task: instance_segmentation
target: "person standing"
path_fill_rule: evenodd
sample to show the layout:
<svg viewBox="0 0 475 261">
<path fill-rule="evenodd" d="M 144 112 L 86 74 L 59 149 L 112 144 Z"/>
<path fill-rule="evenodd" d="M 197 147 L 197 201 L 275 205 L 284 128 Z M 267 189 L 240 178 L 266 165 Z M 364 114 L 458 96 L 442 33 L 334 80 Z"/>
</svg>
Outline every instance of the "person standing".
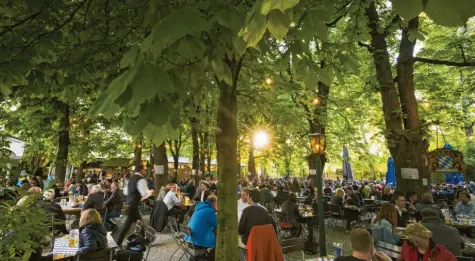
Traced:
<svg viewBox="0 0 475 261">
<path fill-rule="evenodd" d="M 123 240 L 127 232 L 132 224 L 141 219 L 139 208 L 141 201 L 145 200 L 152 196 L 155 190 L 149 190 L 145 179 L 146 171 L 142 165 L 137 165 L 135 168 L 135 172 L 129 179 L 127 186 L 127 202 L 129 206 L 127 210 L 126 219 L 124 225 L 119 233 L 116 241 L 119 246 L 122 245 Z"/>
</svg>

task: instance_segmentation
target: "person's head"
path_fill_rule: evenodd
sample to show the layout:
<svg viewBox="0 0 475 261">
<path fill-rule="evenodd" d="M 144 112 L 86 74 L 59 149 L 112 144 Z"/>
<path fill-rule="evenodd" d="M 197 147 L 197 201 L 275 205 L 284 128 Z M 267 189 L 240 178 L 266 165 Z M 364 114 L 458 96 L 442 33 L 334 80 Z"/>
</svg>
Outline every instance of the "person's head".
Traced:
<svg viewBox="0 0 475 261">
<path fill-rule="evenodd" d="M 101 218 L 99 212 L 95 209 L 88 209 L 81 212 L 81 218 L 80 216 L 79 226 L 82 227 L 92 224 L 102 224 Z"/>
<path fill-rule="evenodd" d="M 98 185 L 94 185 L 91 187 L 90 194 L 101 192 L 101 187 Z"/>
<path fill-rule="evenodd" d="M 335 191 L 335 195 L 339 197 L 343 198 L 345 197 L 345 193 L 343 189 L 339 188 Z"/>
<path fill-rule="evenodd" d="M 249 203 L 255 204 L 260 202 L 260 192 L 256 189 L 252 189 L 250 190 L 249 191 Z"/>
<path fill-rule="evenodd" d="M 424 250 L 428 249 L 429 247 L 430 239 L 432 235 L 430 231 L 420 223 L 414 223 L 416 224 L 412 224 L 408 225 L 405 231 L 408 236 L 410 241 L 418 248 Z"/>
<path fill-rule="evenodd" d="M 249 189 L 247 188 L 243 188 L 241 191 L 241 201 L 244 203 L 248 203 L 249 197 Z"/>
<path fill-rule="evenodd" d="M 218 198 L 214 195 L 210 195 L 206 200 L 207 201 L 213 206 L 216 211 L 218 210 L 217 199 Z"/>
<path fill-rule="evenodd" d="M 112 182 L 111 185 L 111 191 L 114 191 L 118 189 L 119 187 L 118 183 L 116 182 Z"/>
<path fill-rule="evenodd" d="M 290 193 L 288 199 L 289 201 L 295 203 L 297 202 L 297 198 L 295 194 L 294 193 Z"/>
<path fill-rule="evenodd" d="M 395 228 L 397 224 L 397 213 L 396 209 L 392 204 L 388 203 L 383 203 L 385 204 L 382 204 L 379 212 L 376 217 L 374 221 L 375 223 L 379 223 L 384 219 L 390 222 L 393 226 Z"/>
<path fill-rule="evenodd" d="M 352 188 L 351 187 L 346 189 L 346 194 L 350 196 L 354 194 L 354 192 Z"/>
<path fill-rule="evenodd" d="M 459 198 L 463 204 L 466 204 L 471 201 L 471 198 L 469 194 L 465 191 L 463 192 L 461 192 L 459 196 Z"/>
<path fill-rule="evenodd" d="M 101 190 L 105 192 L 111 191 L 110 190 L 110 186 L 106 183 L 105 183 L 101 185 Z"/>
<path fill-rule="evenodd" d="M 45 201 L 53 202 L 55 194 L 55 191 L 53 189 L 49 189 L 45 191 L 44 190 L 43 197 Z"/>
<path fill-rule="evenodd" d="M 421 214 L 423 218 L 430 217 L 436 217 L 440 218 L 440 217 L 436 211 L 434 209 L 430 208 L 426 208 L 421 211 Z"/>
<path fill-rule="evenodd" d="M 146 171 L 143 165 L 140 164 L 135 166 L 135 171 L 136 173 L 140 173 L 143 177 L 144 176 L 146 175 Z"/>
<path fill-rule="evenodd" d="M 371 260 L 372 256 L 374 252 L 374 245 L 372 235 L 365 229 L 360 228 L 356 228 L 351 231 L 350 236 L 351 245 L 354 257 L 355 255 L 365 260 Z"/>
<path fill-rule="evenodd" d="M 406 194 L 407 201 L 408 199 L 411 203 L 412 202 L 416 201 L 418 197 L 416 192 L 410 191 L 409 190 Z"/>
<path fill-rule="evenodd" d="M 433 198 L 431 193 L 423 193 L 421 196 L 421 203 L 426 204 L 433 204 Z"/>
<path fill-rule="evenodd" d="M 399 192 L 395 192 L 393 198 L 395 202 L 395 205 L 400 209 L 401 209 L 405 208 L 406 202 L 406 200 L 403 194 Z"/>
<path fill-rule="evenodd" d="M 391 187 L 390 186 L 386 186 L 385 188 L 384 186 L 383 193 L 385 195 L 389 195 L 391 192 Z"/>
<path fill-rule="evenodd" d="M 178 185 L 177 187 L 177 184 L 171 184 L 170 188 L 170 192 L 171 191 L 176 193 Z"/>
<path fill-rule="evenodd" d="M 201 182 L 200 186 L 201 190 L 202 191 L 208 190 L 207 189 L 207 183 L 205 182 Z"/>
</svg>

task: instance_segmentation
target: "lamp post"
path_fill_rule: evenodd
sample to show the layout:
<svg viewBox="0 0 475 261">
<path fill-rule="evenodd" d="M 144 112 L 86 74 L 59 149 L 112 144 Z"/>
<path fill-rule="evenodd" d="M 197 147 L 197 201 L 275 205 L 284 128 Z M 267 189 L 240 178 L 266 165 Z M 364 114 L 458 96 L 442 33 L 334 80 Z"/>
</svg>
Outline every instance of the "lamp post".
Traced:
<svg viewBox="0 0 475 261">
<path fill-rule="evenodd" d="M 312 154 L 311 157 L 315 164 L 311 167 L 310 171 L 310 175 L 316 178 L 318 198 L 318 212 L 319 234 L 319 253 L 321 257 L 327 256 L 326 255 L 325 226 L 324 221 L 324 216 L 323 187 L 323 179 L 322 175 L 323 173 L 321 161 L 321 156 L 323 156 L 325 152 L 324 150 L 325 146 L 325 136 L 319 133 L 310 134 L 310 142 L 312 150 Z M 316 169 L 312 169 L 313 166 Z"/>
</svg>

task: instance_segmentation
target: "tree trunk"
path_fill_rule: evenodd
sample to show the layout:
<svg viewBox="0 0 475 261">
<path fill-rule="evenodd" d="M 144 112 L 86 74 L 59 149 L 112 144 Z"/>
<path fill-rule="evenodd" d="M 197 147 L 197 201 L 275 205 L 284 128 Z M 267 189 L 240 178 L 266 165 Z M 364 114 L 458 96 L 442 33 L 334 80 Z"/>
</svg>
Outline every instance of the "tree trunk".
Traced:
<svg viewBox="0 0 475 261">
<path fill-rule="evenodd" d="M 154 151 L 153 163 L 154 165 L 163 166 L 163 173 L 156 174 L 155 171 L 155 185 L 156 191 L 159 191 L 162 186 L 165 186 L 168 180 L 168 158 L 167 158 L 165 142 L 164 142 L 159 146 L 153 145 Z"/>
<path fill-rule="evenodd" d="M 79 165 L 79 169 L 78 167 L 76 178 L 78 181 L 83 179 L 84 177 L 83 172 L 86 168 L 87 167 L 87 163 L 88 162 L 84 161 Z"/>
<path fill-rule="evenodd" d="M 140 134 L 138 138 L 137 136 L 134 152 L 133 166 L 137 166 L 142 164 L 141 160 L 142 156 L 142 149 L 143 145 L 142 134 Z"/>
<path fill-rule="evenodd" d="M 255 179 L 257 174 L 255 159 L 254 152 L 253 138 L 251 136 L 250 141 L 249 148 L 248 163 L 248 167 L 249 179 L 250 181 Z"/>
<path fill-rule="evenodd" d="M 202 133 L 199 133 L 200 149 L 199 157 L 200 161 L 199 165 L 200 167 L 201 175 L 204 176 L 205 172 L 206 165 L 205 161 L 206 157 L 207 144 L 205 142 L 205 133 L 201 132 Z M 207 140 L 207 137 L 206 138 Z"/>
<path fill-rule="evenodd" d="M 190 118 L 191 129 L 192 139 L 192 146 L 193 144 L 192 153 L 193 154 L 192 161 L 192 171 L 193 179 L 195 180 L 195 184 L 199 184 L 200 177 L 199 173 L 200 167 L 200 152 L 199 135 L 198 130 L 199 124 L 199 120 L 195 117 L 191 117 L 193 118 Z"/>
<path fill-rule="evenodd" d="M 224 82 L 217 79 L 220 93 L 217 115 L 217 125 L 216 138 L 218 165 L 219 166 L 218 177 L 219 184 L 218 193 L 218 204 L 219 208 L 216 253 L 216 260 L 239 261 L 239 255 L 237 245 L 237 202 L 236 198 L 237 180 L 237 141 L 238 137 L 237 118 L 237 102 L 236 89 L 239 72 L 242 65 L 234 59 L 231 61 L 226 58 L 225 62 L 229 67 L 233 75 L 233 86 L 229 85 Z"/>
<path fill-rule="evenodd" d="M 427 191 L 427 186 L 422 185 L 425 178 L 428 185 L 430 182 L 427 164 L 427 143 L 423 140 L 420 119 L 417 110 L 417 104 L 414 93 L 413 72 L 413 53 L 415 42 L 411 43 L 408 39 L 408 33 L 410 29 L 416 29 L 418 25 L 417 17 L 409 22 L 408 28 L 403 30 L 402 33 L 397 68 L 397 77 L 399 96 L 395 85 L 388 50 L 386 39 L 383 31 L 378 28 L 379 15 L 374 2 L 371 2 L 369 6 L 366 10 L 371 37 L 371 50 L 375 66 L 383 103 L 383 110 L 386 129 L 386 138 L 388 143 L 388 147 L 395 163 L 397 188 L 405 192 L 409 190 L 421 193 Z M 412 168 L 418 170 L 418 179 L 402 179 L 401 168 Z M 407 116 L 403 120 L 403 115 Z"/>
<path fill-rule="evenodd" d="M 70 112 L 70 106 L 60 101 L 58 101 L 61 116 L 59 124 L 59 134 L 58 147 L 58 151 L 56 159 L 56 164 L 55 176 L 56 180 L 64 181 L 65 178 L 68 159 L 68 148 L 70 143 L 69 132 L 70 120 L 69 122 Z"/>
</svg>

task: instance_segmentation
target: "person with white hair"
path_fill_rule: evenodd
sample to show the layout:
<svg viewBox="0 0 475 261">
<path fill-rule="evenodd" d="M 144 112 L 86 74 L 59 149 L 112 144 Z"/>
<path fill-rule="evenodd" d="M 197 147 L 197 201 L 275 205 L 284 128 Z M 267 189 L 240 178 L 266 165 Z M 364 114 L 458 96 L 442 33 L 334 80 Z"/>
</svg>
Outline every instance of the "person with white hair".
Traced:
<svg viewBox="0 0 475 261">
<path fill-rule="evenodd" d="M 48 189 L 43 192 L 43 200 L 38 201 L 38 205 L 43 207 L 44 210 L 48 213 L 52 214 L 52 219 L 54 219 L 55 223 L 53 227 L 55 234 L 64 233 L 62 234 L 66 234 L 69 232 L 67 232 L 65 223 L 66 219 L 65 215 L 60 205 L 54 202 L 55 193 L 54 189 Z"/>
<path fill-rule="evenodd" d="M 83 209 L 83 211 L 92 208 L 96 209 L 103 217 L 104 213 L 104 209 L 103 204 L 104 201 L 100 185 L 94 185 L 89 192 L 87 200 L 84 204 Z"/>
</svg>

